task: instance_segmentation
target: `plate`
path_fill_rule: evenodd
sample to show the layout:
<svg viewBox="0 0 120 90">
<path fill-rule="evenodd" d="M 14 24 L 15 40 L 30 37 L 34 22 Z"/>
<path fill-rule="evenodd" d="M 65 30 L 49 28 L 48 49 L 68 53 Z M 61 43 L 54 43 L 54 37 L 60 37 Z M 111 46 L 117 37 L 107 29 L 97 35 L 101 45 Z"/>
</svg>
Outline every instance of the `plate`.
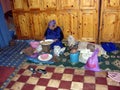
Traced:
<svg viewBox="0 0 120 90">
<path fill-rule="evenodd" d="M 52 59 L 53 56 L 50 54 L 48 54 L 48 58 L 46 59 L 42 59 L 40 54 L 38 57 L 38 59 L 41 61 L 50 61 L 48 60 Z"/>
<path fill-rule="evenodd" d="M 40 44 L 45 45 L 49 45 L 53 43 L 55 41 L 52 39 L 45 39 L 47 40 L 42 41 L 44 40 L 40 41 Z"/>
</svg>

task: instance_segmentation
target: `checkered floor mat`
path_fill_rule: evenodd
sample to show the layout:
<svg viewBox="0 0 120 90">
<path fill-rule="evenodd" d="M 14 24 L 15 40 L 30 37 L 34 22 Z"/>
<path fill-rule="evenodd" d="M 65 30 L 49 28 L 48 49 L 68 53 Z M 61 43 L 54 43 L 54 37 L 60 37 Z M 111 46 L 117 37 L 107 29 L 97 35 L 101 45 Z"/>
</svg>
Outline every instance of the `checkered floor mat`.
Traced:
<svg viewBox="0 0 120 90">
<path fill-rule="evenodd" d="M 11 79 L 11 81 L 4 90 L 120 90 L 120 83 L 114 81 L 107 77 L 107 72 L 103 71 L 99 72 L 95 72 L 91 71 L 78 69 L 68 68 L 61 67 L 45 66 L 40 66 L 24 64 L 17 74 L 16 74 L 14 78 Z M 43 69 L 47 70 L 47 74 L 43 74 L 36 72 L 38 73 L 34 74 L 29 70 L 29 67 L 32 67 L 36 69 Z"/>
</svg>

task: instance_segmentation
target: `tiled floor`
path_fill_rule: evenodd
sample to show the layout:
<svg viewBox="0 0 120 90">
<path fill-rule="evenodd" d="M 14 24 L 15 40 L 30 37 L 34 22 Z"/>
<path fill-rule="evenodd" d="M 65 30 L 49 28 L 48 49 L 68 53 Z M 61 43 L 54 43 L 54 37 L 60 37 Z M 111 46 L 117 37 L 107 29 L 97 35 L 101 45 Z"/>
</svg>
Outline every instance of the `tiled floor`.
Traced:
<svg viewBox="0 0 120 90">
<path fill-rule="evenodd" d="M 47 66 L 40 66 L 24 64 L 20 70 L 16 75 L 11 81 L 8 85 L 4 90 L 120 90 L 120 83 L 114 81 L 107 77 L 107 72 L 103 71 L 99 72 L 95 72 L 91 71 L 78 69 L 68 68 L 59 67 Z M 47 74 L 35 73 L 37 74 L 32 74 L 32 73 L 28 68 L 30 67 L 34 67 L 35 69 L 39 69 L 38 68 L 47 70 Z"/>
</svg>

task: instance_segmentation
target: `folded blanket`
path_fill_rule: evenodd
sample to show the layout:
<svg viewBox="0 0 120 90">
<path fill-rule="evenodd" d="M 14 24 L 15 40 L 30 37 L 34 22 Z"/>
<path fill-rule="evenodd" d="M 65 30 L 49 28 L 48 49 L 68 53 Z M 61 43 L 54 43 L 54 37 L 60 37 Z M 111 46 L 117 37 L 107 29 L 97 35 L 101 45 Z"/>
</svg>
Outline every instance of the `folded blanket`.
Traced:
<svg viewBox="0 0 120 90">
<path fill-rule="evenodd" d="M 120 73 L 118 72 L 108 72 L 108 77 L 117 82 L 120 82 Z"/>
</svg>

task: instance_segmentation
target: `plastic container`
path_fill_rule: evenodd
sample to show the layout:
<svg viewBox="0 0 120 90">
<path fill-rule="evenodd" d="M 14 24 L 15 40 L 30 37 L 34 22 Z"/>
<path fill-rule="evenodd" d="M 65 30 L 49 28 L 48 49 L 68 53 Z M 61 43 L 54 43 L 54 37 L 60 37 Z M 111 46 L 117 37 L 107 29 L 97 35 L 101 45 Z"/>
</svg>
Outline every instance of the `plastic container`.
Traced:
<svg viewBox="0 0 120 90">
<path fill-rule="evenodd" d="M 70 53 L 70 62 L 73 64 L 75 64 L 79 62 L 79 58 L 80 52 L 76 52 L 74 53 Z"/>
</svg>

